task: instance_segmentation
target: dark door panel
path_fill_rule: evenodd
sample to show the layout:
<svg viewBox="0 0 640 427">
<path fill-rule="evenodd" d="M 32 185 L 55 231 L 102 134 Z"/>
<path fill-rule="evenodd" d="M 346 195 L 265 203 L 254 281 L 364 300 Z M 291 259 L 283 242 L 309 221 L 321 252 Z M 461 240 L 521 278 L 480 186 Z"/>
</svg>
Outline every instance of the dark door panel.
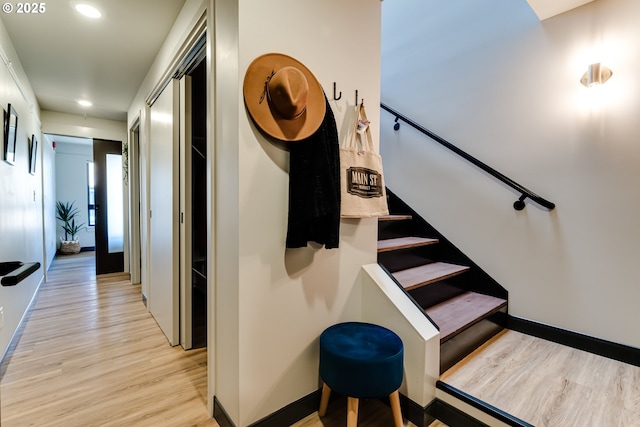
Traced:
<svg viewBox="0 0 640 427">
<path fill-rule="evenodd" d="M 116 202 L 112 201 L 109 207 L 108 193 L 117 194 L 118 187 L 123 190 L 122 174 L 108 179 L 108 163 L 117 164 L 119 155 L 120 174 L 122 170 L 122 142 L 116 141 L 93 139 L 95 186 L 95 204 L 96 220 L 95 229 L 96 251 L 96 274 L 104 274 L 124 271 L 124 254 L 123 250 L 124 238 L 123 218 L 124 214 L 120 201 Z M 111 233 L 109 229 L 111 225 Z"/>
</svg>

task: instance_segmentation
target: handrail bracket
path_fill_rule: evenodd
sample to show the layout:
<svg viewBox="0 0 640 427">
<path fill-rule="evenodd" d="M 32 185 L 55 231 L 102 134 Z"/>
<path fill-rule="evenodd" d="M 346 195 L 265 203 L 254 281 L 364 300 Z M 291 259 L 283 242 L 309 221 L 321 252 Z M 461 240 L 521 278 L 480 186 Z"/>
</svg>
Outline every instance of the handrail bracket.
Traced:
<svg viewBox="0 0 640 427">
<path fill-rule="evenodd" d="M 515 202 L 514 202 L 513 206 L 515 210 L 520 211 L 524 209 L 526 205 L 525 202 L 524 202 L 527 196 L 524 194 L 522 194 L 520 198 Z"/>
</svg>

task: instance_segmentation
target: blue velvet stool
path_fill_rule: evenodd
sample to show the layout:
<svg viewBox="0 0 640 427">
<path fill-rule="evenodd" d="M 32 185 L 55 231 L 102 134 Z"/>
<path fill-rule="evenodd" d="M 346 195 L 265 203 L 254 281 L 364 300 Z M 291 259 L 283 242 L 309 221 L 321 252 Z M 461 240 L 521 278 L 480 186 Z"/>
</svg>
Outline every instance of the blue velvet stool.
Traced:
<svg viewBox="0 0 640 427">
<path fill-rule="evenodd" d="M 347 322 L 334 325 L 326 329 L 320 336 L 320 365 L 319 370 L 323 385 L 319 416 L 325 415 L 332 389 L 342 395 L 348 396 L 347 427 L 357 426 L 358 408 L 358 398 L 377 398 L 389 396 L 396 427 L 403 427 L 398 391 L 403 379 L 403 342 L 395 333 L 384 327 L 368 323 L 356 322 Z"/>
</svg>

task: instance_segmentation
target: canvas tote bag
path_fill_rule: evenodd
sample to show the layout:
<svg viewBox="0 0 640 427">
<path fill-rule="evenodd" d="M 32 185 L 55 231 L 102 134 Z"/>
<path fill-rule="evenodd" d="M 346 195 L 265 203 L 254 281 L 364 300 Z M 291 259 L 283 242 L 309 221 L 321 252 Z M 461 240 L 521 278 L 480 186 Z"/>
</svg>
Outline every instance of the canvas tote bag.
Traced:
<svg viewBox="0 0 640 427">
<path fill-rule="evenodd" d="M 375 151 L 369 125 L 363 103 L 356 107 L 355 119 L 351 134 L 346 143 L 340 147 L 341 192 L 341 218 L 361 218 L 388 215 L 388 209 L 385 186 L 383 178 L 382 161 L 380 155 Z"/>
</svg>

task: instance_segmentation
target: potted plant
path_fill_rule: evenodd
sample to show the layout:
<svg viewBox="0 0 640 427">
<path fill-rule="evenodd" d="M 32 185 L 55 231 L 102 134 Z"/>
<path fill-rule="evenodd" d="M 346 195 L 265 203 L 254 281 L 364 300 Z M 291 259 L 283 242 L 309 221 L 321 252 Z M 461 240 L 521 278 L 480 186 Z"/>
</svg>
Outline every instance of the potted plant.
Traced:
<svg viewBox="0 0 640 427">
<path fill-rule="evenodd" d="M 78 232 L 83 228 L 84 223 L 78 224 L 75 223 L 75 217 L 80 213 L 79 209 L 74 207 L 74 202 L 65 202 L 65 203 L 58 201 L 56 204 L 56 218 L 62 221 L 62 228 L 65 234 L 64 239 L 61 237 L 60 253 L 65 254 L 76 254 L 80 252 L 80 243 L 77 237 Z"/>
</svg>

